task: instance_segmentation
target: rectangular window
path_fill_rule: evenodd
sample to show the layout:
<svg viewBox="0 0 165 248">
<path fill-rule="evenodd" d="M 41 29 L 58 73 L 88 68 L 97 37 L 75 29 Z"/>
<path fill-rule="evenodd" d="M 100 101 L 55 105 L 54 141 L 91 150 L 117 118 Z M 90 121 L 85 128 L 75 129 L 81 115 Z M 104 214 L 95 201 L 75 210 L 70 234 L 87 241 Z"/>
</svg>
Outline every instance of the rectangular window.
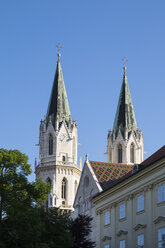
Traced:
<svg viewBox="0 0 165 248">
<path fill-rule="evenodd" d="M 158 229 L 158 248 L 164 248 L 165 246 L 165 227 L 163 228 Z"/>
<path fill-rule="evenodd" d="M 104 217 L 104 225 L 106 225 L 110 224 L 110 211 L 109 210 L 105 212 Z"/>
<path fill-rule="evenodd" d="M 142 194 L 138 196 L 137 197 L 137 210 L 138 212 L 144 210 L 144 195 Z"/>
<path fill-rule="evenodd" d="M 104 248 L 110 248 L 109 244 L 105 244 L 107 245 L 104 245 Z"/>
<path fill-rule="evenodd" d="M 120 219 L 125 218 L 125 203 L 122 203 L 120 206 Z"/>
<path fill-rule="evenodd" d="M 144 246 L 144 234 L 141 234 L 137 236 L 137 247 L 139 248 L 143 248 Z"/>
<path fill-rule="evenodd" d="M 120 248 L 125 248 L 125 240 L 121 240 L 120 243 Z"/>
<path fill-rule="evenodd" d="M 165 184 L 163 184 L 159 186 L 158 189 L 158 203 L 165 201 Z"/>
</svg>

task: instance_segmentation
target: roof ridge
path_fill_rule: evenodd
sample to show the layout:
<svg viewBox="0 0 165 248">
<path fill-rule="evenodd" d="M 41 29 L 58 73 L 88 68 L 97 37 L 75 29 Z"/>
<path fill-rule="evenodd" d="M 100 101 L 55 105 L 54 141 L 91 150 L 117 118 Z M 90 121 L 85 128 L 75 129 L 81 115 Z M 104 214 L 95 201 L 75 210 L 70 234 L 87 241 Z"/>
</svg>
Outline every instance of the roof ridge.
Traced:
<svg viewBox="0 0 165 248">
<path fill-rule="evenodd" d="M 98 163 L 103 164 L 112 165 L 125 166 L 131 167 L 134 165 L 128 164 L 114 163 L 103 162 L 97 161 L 91 161 L 91 160 L 88 162 L 94 163 Z"/>
<path fill-rule="evenodd" d="M 142 165 L 151 164 L 159 160 L 164 157 L 165 157 L 165 145 L 163 146 L 150 156 L 146 159 L 139 165 Z"/>
</svg>

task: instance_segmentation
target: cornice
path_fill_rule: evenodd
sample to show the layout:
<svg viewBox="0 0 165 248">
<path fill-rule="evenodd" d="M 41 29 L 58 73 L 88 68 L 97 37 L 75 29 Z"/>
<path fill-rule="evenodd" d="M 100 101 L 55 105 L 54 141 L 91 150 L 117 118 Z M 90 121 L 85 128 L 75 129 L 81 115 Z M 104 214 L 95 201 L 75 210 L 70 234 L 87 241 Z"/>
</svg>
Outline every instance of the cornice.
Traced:
<svg viewBox="0 0 165 248">
<path fill-rule="evenodd" d="M 143 229 L 147 227 L 147 225 L 143 224 L 145 225 L 141 224 L 137 224 L 134 228 L 135 232 L 136 231 L 140 229 Z"/>
<path fill-rule="evenodd" d="M 154 223 L 157 224 L 161 222 L 165 222 L 165 217 L 161 216 L 158 217 L 158 218 L 154 220 Z"/>
<path fill-rule="evenodd" d="M 117 234 L 118 238 L 119 237 L 122 235 L 127 235 L 128 232 L 123 230 L 120 230 Z"/>
<path fill-rule="evenodd" d="M 109 189 L 108 189 L 100 195 L 97 196 L 93 198 L 93 202 L 95 203 L 101 201 L 103 197 L 104 198 L 117 191 L 124 188 L 125 187 L 130 187 L 127 185 L 134 183 L 140 179 L 147 177 L 152 173 L 152 175 L 154 170 L 160 169 L 160 171 L 162 167 L 161 166 L 165 164 L 165 160 L 163 157 L 163 160 L 159 161 L 152 165 L 140 171 L 129 178 L 126 179 L 122 182 L 121 182 L 113 187 Z M 153 186 L 156 182 L 155 180 L 155 182 L 148 184 L 147 187 L 145 185 L 145 191 L 149 190 L 149 189 L 151 190 Z M 160 179 L 156 181 L 160 181 L 162 179 Z"/>
<path fill-rule="evenodd" d="M 147 190 L 151 190 L 153 189 L 153 185 L 155 184 L 151 184 L 151 183 L 147 185 L 142 189 L 143 188 L 141 188 L 135 191 L 131 192 L 130 192 L 126 195 L 125 196 L 116 198 L 115 200 L 110 203 L 107 203 L 103 205 L 103 206 L 98 209 L 97 208 L 96 214 L 98 210 L 99 214 L 100 214 L 105 210 L 109 208 L 110 209 L 114 207 L 116 207 L 116 205 L 122 202 L 125 202 L 131 200 L 136 197 L 139 193 L 149 191 Z M 161 182 L 161 178 L 158 182 L 157 180 L 157 184 L 160 180 Z M 93 202 L 96 204 L 94 201 Z"/>
<path fill-rule="evenodd" d="M 111 240 L 113 238 L 109 236 L 104 236 L 102 240 L 104 242 L 107 240 Z"/>
</svg>

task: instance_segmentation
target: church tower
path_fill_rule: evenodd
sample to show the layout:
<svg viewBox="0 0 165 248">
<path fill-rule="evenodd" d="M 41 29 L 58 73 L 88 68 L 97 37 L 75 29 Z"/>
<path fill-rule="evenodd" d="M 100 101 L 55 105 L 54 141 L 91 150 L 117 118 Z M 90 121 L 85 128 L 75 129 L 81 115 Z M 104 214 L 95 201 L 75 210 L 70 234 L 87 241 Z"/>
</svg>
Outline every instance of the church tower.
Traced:
<svg viewBox="0 0 165 248">
<path fill-rule="evenodd" d="M 67 95 L 65 87 L 61 65 L 60 60 L 60 52 L 58 52 L 58 58 L 54 81 L 51 93 L 46 116 L 43 122 L 42 119 L 40 124 L 39 145 L 39 164 L 35 166 L 35 172 L 37 178 L 42 178 L 44 182 L 48 182 L 51 184 L 52 188 L 51 192 L 48 196 L 47 207 L 59 207 L 63 211 L 70 212 L 68 211 L 73 211 L 73 204 L 79 182 L 81 170 L 81 166 L 77 166 L 77 146 L 78 144 L 77 127 L 76 121 L 72 121 L 70 111 Z"/>
<path fill-rule="evenodd" d="M 113 163 L 134 164 L 140 164 L 143 160 L 143 135 L 141 130 L 139 131 L 136 121 L 132 102 L 128 84 L 126 73 L 126 66 L 123 67 L 124 71 L 123 80 L 120 93 L 116 114 L 114 123 L 113 130 L 108 132 L 107 143 L 107 159 L 109 163 Z"/>
</svg>

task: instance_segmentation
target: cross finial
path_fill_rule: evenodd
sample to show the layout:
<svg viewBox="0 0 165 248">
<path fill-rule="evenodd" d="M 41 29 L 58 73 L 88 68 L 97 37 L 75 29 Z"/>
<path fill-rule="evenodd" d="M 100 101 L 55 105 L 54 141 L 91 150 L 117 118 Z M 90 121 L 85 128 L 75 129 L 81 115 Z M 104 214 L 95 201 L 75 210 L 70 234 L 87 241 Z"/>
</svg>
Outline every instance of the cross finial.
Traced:
<svg viewBox="0 0 165 248">
<path fill-rule="evenodd" d="M 58 55 L 58 60 L 60 60 L 60 55 L 61 57 L 60 50 L 62 47 L 59 42 L 58 45 L 56 47 L 58 48 L 58 52 L 57 57 Z"/>
<path fill-rule="evenodd" d="M 128 61 L 124 55 L 124 58 L 122 60 L 124 63 L 124 68 L 123 66 L 124 71 L 125 73 L 127 68 L 126 65 L 127 60 Z"/>
</svg>

